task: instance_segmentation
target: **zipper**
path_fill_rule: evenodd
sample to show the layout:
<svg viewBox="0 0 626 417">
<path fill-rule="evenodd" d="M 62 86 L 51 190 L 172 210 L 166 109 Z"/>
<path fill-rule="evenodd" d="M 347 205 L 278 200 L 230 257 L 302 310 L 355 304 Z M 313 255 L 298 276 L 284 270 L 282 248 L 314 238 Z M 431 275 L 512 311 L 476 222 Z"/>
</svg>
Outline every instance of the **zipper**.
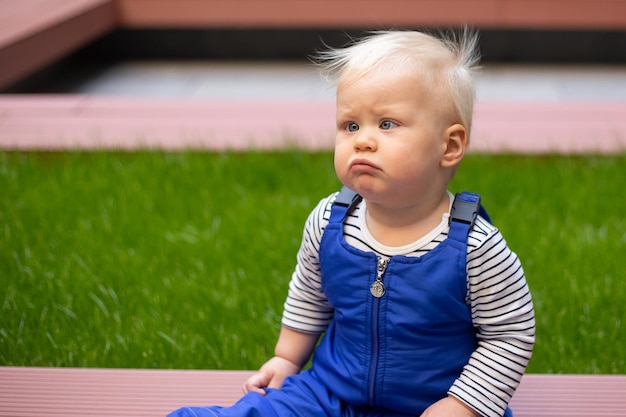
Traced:
<svg viewBox="0 0 626 417">
<path fill-rule="evenodd" d="M 378 330 L 379 324 L 379 315 L 380 299 L 385 295 L 385 287 L 383 283 L 383 277 L 390 260 L 378 256 L 377 263 L 377 273 L 375 281 L 371 284 L 370 289 L 373 299 L 371 314 L 371 336 L 372 340 L 371 357 L 368 380 L 369 380 L 368 389 L 368 404 L 374 404 L 375 396 L 376 376 L 378 365 L 379 355 L 379 334 Z"/>
<path fill-rule="evenodd" d="M 385 287 L 382 280 L 384 274 L 388 265 L 389 260 L 378 256 L 377 265 L 377 275 L 375 280 L 370 286 L 370 291 L 372 295 L 376 298 L 380 298 L 384 295 L 385 291 Z"/>
</svg>

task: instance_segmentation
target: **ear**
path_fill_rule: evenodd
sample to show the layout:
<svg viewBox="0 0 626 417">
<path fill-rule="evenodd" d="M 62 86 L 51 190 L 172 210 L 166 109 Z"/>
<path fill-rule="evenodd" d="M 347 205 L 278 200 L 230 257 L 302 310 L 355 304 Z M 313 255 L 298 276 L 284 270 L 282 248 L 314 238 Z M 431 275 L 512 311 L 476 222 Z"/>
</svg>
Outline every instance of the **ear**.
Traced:
<svg viewBox="0 0 626 417">
<path fill-rule="evenodd" d="M 468 136 L 465 127 L 460 124 L 455 124 L 446 129 L 443 137 L 444 141 L 444 151 L 441 163 L 442 167 L 452 167 L 459 164 L 465 153 L 468 143 Z"/>
</svg>

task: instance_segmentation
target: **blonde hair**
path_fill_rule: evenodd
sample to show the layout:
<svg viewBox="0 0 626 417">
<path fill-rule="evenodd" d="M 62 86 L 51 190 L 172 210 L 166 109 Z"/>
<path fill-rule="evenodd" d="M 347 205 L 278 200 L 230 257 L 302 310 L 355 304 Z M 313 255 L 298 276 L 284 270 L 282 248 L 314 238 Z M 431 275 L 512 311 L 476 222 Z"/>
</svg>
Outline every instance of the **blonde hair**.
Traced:
<svg viewBox="0 0 626 417">
<path fill-rule="evenodd" d="M 443 112 L 451 106 L 459 122 L 470 132 L 475 94 L 474 79 L 479 71 L 478 34 L 467 28 L 458 33 L 441 34 L 437 36 L 415 31 L 388 31 L 374 32 L 344 48 L 331 48 L 321 52 L 315 57 L 315 61 L 319 66 L 323 75 L 336 86 L 341 82 L 350 82 L 375 71 L 400 69 L 408 71 L 418 71 L 423 78 L 426 87 L 430 88 Z"/>
</svg>

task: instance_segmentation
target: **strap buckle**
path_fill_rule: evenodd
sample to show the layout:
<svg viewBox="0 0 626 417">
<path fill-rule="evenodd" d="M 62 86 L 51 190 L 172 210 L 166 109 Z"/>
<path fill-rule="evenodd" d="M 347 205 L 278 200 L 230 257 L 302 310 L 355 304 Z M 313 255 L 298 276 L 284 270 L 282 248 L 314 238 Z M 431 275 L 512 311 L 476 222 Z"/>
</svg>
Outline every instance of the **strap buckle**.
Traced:
<svg viewBox="0 0 626 417">
<path fill-rule="evenodd" d="M 455 199 L 450 213 L 449 222 L 455 221 L 469 225 L 471 230 L 480 211 L 480 202 L 481 200 L 479 195 L 467 192 L 463 192 L 455 194 Z"/>
<path fill-rule="evenodd" d="M 351 211 L 357 203 L 361 200 L 361 196 L 354 191 L 344 185 L 341 189 L 334 202 L 336 204 L 343 207 L 348 207 L 348 211 Z"/>
</svg>

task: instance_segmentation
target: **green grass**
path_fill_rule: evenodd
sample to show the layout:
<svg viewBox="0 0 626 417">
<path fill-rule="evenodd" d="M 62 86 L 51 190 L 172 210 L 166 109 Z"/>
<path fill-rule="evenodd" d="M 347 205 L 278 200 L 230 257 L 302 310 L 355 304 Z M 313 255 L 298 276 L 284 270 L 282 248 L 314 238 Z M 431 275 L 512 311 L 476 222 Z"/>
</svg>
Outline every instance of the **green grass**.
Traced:
<svg viewBox="0 0 626 417">
<path fill-rule="evenodd" d="M 255 369 L 272 353 L 285 296 L 306 216 L 319 199 L 338 188 L 329 153 L 102 153 L 1 153 L 0 165 L 0 365 L 172 368 Z M 509 243 L 522 259 L 536 306 L 538 338 L 529 372 L 584 373 L 626 373 L 623 302 L 626 298 L 626 215 L 622 191 L 626 174 L 626 156 L 547 157 L 469 155 L 450 189 L 467 189 L 482 193 L 484 203 Z"/>
</svg>

